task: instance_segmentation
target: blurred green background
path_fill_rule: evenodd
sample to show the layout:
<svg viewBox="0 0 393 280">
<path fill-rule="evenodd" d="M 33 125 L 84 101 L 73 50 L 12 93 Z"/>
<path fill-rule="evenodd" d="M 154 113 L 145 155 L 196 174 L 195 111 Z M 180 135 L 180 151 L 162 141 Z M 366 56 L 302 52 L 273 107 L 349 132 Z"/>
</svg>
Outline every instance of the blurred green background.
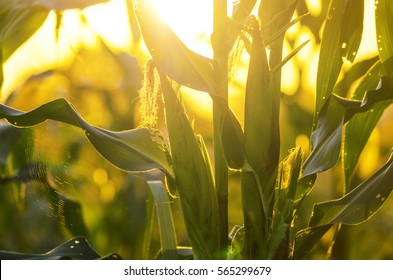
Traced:
<svg viewBox="0 0 393 280">
<path fill-rule="evenodd" d="M 1 135 L 0 149 L 12 151 L 0 160 L 0 250 L 34 253 L 44 253 L 74 236 L 83 235 L 101 255 L 116 252 L 125 259 L 141 259 L 147 219 L 147 202 L 150 198 L 145 179 L 162 179 L 162 174 L 156 171 L 140 174 L 131 174 L 118 170 L 102 158 L 90 144 L 81 130 L 65 125 L 49 121 L 31 129 L 11 129 Z M 140 123 L 138 91 L 142 85 L 143 68 L 148 56 L 139 34 L 131 8 L 133 1 L 113 0 L 80 10 L 74 9 L 59 13 L 51 12 L 44 24 L 4 65 L 4 82 L 0 102 L 22 110 L 30 110 L 44 103 L 61 97 L 67 99 L 90 124 L 112 130 L 135 129 Z M 286 156 L 289 149 L 300 144 L 308 154 L 315 95 L 316 71 L 321 32 L 329 1 L 313 0 L 300 0 L 296 15 L 310 14 L 287 32 L 284 56 L 308 38 L 311 42 L 283 69 L 281 123 L 282 157 Z M 330 257 L 334 259 L 393 259 L 393 205 L 391 197 L 371 220 L 359 226 L 342 228 Z M 211 30 L 211 1 L 200 0 L 186 5 L 180 1 L 155 1 L 163 17 L 188 46 L 206 56 L 212 56 L 209 41 Z M 360 180 L 368 177 L 386 160 L 392 141 L 393 111 L 389 107 L 371 137 L 361 157 L 356 175 Z M 313 203 L 340 197 L 343 191 L 343 178 L 340 167 L 319 175 L 314 189 L 296 217 L 303 227 L 307 224 Z M 212 144 L 211 103 L 207 94 L 184 89 L 186 108 L 196 132 L 202 134 L 208 146 Z M 239 66 L 232 68 L 233 74 L 230 84 L 230 105 L 242 122 L 246 73 L 247 53 L 232 57 Z M 359 71 L 366 70 L 377 54 L 373 29 L 373 1 L 366 0 L 366 17 L 363 41 L 355 63 L 364 62 Z M 238 173 L 232 172 L 230 176 L 229 227 L 243 223 Z M 178 201 L 174 198 L 172 206 L 179 245 L 189 246 Z M 329 232 L 310 254 L 309 259 L 325 259 L 333 232 Z M 64 212 L 66 203 L 73 203 L 75 209 L 80 209 L 80 220 L 64 221 Z M 156 222 L 149 257 L 154 258 L 160 248 Z M 339 93 L 347 98 L 355 84 L 344 84 Z M 159 113 L 159 128 L 164 120 L 161 106 Z M 11 147 L 5 145 L 5 137 L 12 137 Z M 344 71 L 350 71 L 351 65 L 347 63 Z M 59 196 L 54 201 L 52 190 Z"/>
</svg>

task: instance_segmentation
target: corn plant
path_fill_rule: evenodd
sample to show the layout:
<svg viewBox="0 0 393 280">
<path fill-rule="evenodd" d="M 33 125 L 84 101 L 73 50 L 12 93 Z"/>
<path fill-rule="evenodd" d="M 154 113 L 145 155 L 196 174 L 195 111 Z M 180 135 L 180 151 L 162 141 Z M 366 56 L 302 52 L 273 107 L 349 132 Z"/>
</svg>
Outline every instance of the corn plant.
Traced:
<svg viewBox="0 0 393 280">
<path fill-rule="evenodd" d="M 212 46 L 214 58 L 208 58 L 190 50 L 158 15 L 149 0 L 138 0 L 134 8 L 142 37 L 152 58 L 147 64 L 144 86 L 140 93 L 151 103 L 162 93 L 165 109 L 165 127 L 162 132 L 155 127 L 154 114 L 150 111 L 155 105 L 145 104 L 146 125 L 135 129 L 118 132 L 96 127 L 86 122 L 73 106 L 64 99 L 54 100 L 26 113 L 5 105 L 0 105 L 0 116 L 16 127 L 30 127 L 48 120 L 59 121 L 82 129 L 93 146 L 112 164 L 125 171 L 142 172 L 158 168 L 165 176 L 165 182 L 148 182 L 156 200 L 161 232 L 162 258 L 174 258 L 185 256 L 184 248 L 178 247 L 167 197 L 161 192 L 164 188 L 172 198 L 180 200 L 186 228 L 192 250 L 185 251 L 195 259 L 303 259 L 328 230 L 343 225 L 356 225 L 369 219 L 384 203 L 392 190 L 393 182 L 392 156 L 370 177 L 360 184 L 353 186 L 351 179 L 363 148 L 384 111 L 393 99 L 393 2 L 386 0 L 375 1 L 376 28 L 379 56 L 361 77 L 361 81 L 354 90 L 341 96 L 336 94 L 344 59 L 353 63 L 361 41 L 364 10 L 363 1 L 330 0 L 323 33 L 317 74 L 315 111 L 311 134 L 312 151 L 305 160 L 302 147 L 295 147 L 281 160 L 280 121 L 281 67 L 305 46 L 306 41 L 283 59 L 283 44 L 285 31 L 308 15 L 293 17 L 299 0 L 239 0 L 231 17 L 227 17 L 227 0 L 214 0 Z M 317 175 L 337 165 L 341 154 L 345 180 L 343 196 L 338 199 L 315 204 L 307 227 L 295 232 L 293 225 L 299 209 L 314 185 Z M 214 167 L 203 138 L 194 131 L 182 100 L 182 86 L 209 93 L 213 103 Z M 235 45 L 240 40 L 249 56 L 248 73 L 244 94 L 245 104 L 243 125 L 228 104 L 228 62 Z M 244 224 L 229 232 L 228 223 L 228 173 L 234 170 L 241 173 L 240 183 Z M 23 12 L 14 16 L 14 24 L 2 26 L 1 41 L 3 62 L 31 33 L 23 34 L 17 43 L 8 36 L 18 28 L 17 19 L 30 20 Z"/>
</svg>

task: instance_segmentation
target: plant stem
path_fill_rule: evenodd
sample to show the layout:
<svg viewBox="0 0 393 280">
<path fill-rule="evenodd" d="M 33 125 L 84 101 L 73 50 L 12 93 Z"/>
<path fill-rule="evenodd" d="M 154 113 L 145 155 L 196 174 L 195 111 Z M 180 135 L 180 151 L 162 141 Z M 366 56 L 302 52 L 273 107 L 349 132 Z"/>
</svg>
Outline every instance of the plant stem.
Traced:
<svg viewBox="0 0 393 280">
<path fill-rule="evenodd" d="M 221 133 L 223 122 L 225 116 L 221 109 L 217 104 L 213 103 L 213 121 L 214 153 L 214 160 L 215 182 L 218 202 L 219 212 L 220 249 L 224 258 L 226 255 L 228 244 L 228 170 L 221 144 Z M 228 102 L 228 48 L 226 45 L 226 26 L 227 0 L 214 0 L 213 13 L 213 29 L 212 42 L 214 54 L 215 66 L 215 76 L 217 83 L 217 88 L 214 93 L 215 94 Z"/>
</svg>

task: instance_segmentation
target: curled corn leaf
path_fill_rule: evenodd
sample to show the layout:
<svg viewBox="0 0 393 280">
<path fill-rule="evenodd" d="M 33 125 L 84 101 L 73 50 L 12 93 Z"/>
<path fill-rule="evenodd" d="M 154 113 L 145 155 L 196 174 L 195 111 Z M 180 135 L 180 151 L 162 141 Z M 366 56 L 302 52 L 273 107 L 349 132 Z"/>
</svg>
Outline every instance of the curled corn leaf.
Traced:
<svg viewBox="0 0 393 280">
<path fill-rule="evenodd" d="M 49 119 L 62 122 L 68 124 L 81 128 L 85 133 L 88 139 L 101 155 L 118 168 L 128 171 L 145 171 L 156 168 L 160 168 L 173 177 L 174 175 L 170 162 L 170 156 L 161 133 L 157 130 L 146 128 L 140 128 L 131 130 L 115 132 L 96 127 L 91 125 L 84 120 L 73 106 L 64 99 L 58 99 L 45 104 L 33 110 L 25 112 L 0 104 L 0 118 L 5 118 L 10 124 L 20 127 L 28 127 L 37 125 Z"/>
</svg>

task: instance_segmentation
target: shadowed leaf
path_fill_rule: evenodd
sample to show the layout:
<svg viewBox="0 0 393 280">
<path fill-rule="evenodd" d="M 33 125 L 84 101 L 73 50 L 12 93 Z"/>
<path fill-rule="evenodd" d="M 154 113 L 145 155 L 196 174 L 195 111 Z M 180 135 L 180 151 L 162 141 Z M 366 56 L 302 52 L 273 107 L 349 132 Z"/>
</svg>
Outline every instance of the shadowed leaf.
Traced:
<svg viewBox="0 0 393 280">
<path fill-rule="evenodd" d="M 326 202 L 318 203 L 314 206 L 309 225 L 313 227 L 322 225 L 342 223 L 344 224 L 355 225 L 363 222 L 369 219 L 382 205 L 390 194 L 393 188 L 393 157 L 391 156 L 387 162 L 375 173 L 369 178 L 340 199 Z"/>
<path fill-rule="evenodd" d="M 387 162 L 375 173 L 369 178 L 340 199 L 319 203 L 315 204 L 309 224 L 309 227 L 297 233 L 296 237 L 294 255 L 295 259 L 303 258 L 322 237 L 329 229 L 332 225 L 337 224 L 357 225 L 370 219 L 380 208 L 384 203 L 391 192 L 393 188 L 393 157 L 391 156 Z"/>
<path fill-rule="evenodd" d="M 332 226 L 333 225 L 322 225 L 324 226 L 320 226 L 311 228 L 307 228 L 300 231 L 296 233 L 295 242 L 293 255 L 293 259 L 304 259 L 314 246 L 320 241 L 323 236 Z"/>
<path fill-rule="evenodd" d="M 3 3 L 0 3 L 0 61 L 1 65 L 0 70 L 0 95 L 1 93 L 1 88 L 3 81 L 3 63 L 29 38 L 34 34 L 39 27 L 43 24 L 49 13 L 49 10 L 41 6 L 35 5 L 29 5 L 18 3 Z"/>
<path fill-rule="evenodd" d="M 180 84 L 194 89 L 211 93 L 215 93 L 215 82 L 213 72 L 213 61 L 194 52 L 188 49 L 175 34 L 164 21 L 160 18 L 151 1 L 137 1 L 135 10 L 143 38 L 148 49 L 152 57 L 158 68 L 170 78 Z"/>
<path fill-rule="evenodd" d="M 346 193 L 351 191 L 350 180 L 355 168 L 361 153 L 371 134 L 382 114 L 386 108 L 391 102 L 389 99 L 388 101 L 377 103 L 372 109 L 354 116 L 348 123 L 345 128 L 343 160 L 346 184 Z M 370 88 L 377 88 L 383 70 L 380 63 L 377 63 L 367 74 L 357 88 L 354 94 L 354 99 L 361 100 L 365 92 Z"/>
<path fill-rule="evenodd" d="M 43 122 L 48 119 L 54 120 L 69 124 L 80 128 L 84 130 L 87 137 L 92 144 L 107 160 L 120 169 L 128 171 L 146 171 L 155 168 L 160 168 L 174 177 L 170 164 L 169 154 L 162 136 L 160 132 L 154 129 L 142 128 L 131 130 L 116 132 L 107 130 L 90 125 L 82 118 L 73 106 L 63 99 L 58 99 L 45 104 L 29 112 L 23 112 L 7 106 L 0 104 L 0 118 L 6 118 L 12 125 L 20 127 L 27 127 L 36 125 Z"/>
<path fill-rule="evenodd" d="M 2 47 L 2 57 L 3 61 L 6 61 L 24 42 L 34 34 L 39 27 L 43 24 L 49 13 L 49 10 L 41 6 L 24 6 L 20 4 L 18 5 L 14 5 L 1 16 L 5 16 L 0 21 L 1 25 L 0 44 Z"/>
<path fill-rule="evenodd" d="M 59 246 L 48 252 L 44 254 L 27 254 L 14 252 L 0 251 L 0 259 L 5 260 L 94 260 L 98 259 L 117 260 L 122 258 L 116 254 L 107 255 L 109 256 L 102 257 L 92 248 L 85 238 L 81 237 L 76 237 Z"/>
<path fill-rule="evenodd" d="M 380 82 L 376 90 L 369 90 L 362 101 L 345 99 L 335 95 L 330 95 L 323 107 L 319 116 L 316 129 L 311 136 L 311 141 L 313 149 L 312 152 L 304 164 L 303 169 L 303 177 L 332 168 L 338 161 L 341 149 L 342 129 L 344 124 L 356 114 L 368 111 L 378 105 L 380 101 L 389 102 L 393 101 L 393 87 L 392 80 L 387 77 L 383 77 Z"/>
</svg>

